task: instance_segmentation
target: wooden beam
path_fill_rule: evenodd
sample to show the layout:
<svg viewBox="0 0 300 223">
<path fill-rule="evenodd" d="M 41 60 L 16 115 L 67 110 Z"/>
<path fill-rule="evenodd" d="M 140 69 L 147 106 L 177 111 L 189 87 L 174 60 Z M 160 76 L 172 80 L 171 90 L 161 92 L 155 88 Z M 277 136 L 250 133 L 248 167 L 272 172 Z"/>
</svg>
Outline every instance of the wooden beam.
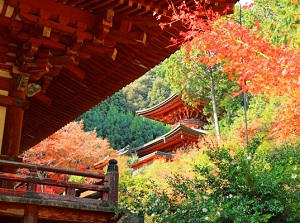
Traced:
<svg viewBox="0 0 300 223">
<path fill-rule="evenodd" d="M 0 76 L 0 90 L 2 90 L 9 91 L 10 89 L 10 79 L 3 77 Z"/>
<path fill-rule="evenodd" d="M 114 223 L 118 221 L 122 215 L 115 219 L 113 219 L 114 215 L 115 215 L 114 211 L 106 209 L 92 210 L 79 210 L 80 207 L 74 208 L 52 207 L 43 205 L 38 207 L 38 219 L 56 220 L 60 222 L 64 222 L 65 221 L 69 222 L 71 221 L 75 222 L 108 223 L 106 222 Z M 24 211 L 26 204 L 22 203 L 16 203 L 1 201 L 0 210 L 0 215 L 10 216 L 17 217 L 24 217 Z"/>
<path fill-rule="evenodd" d="M 18 107 L 23 109 L 27 109 L 29 107 L 29 103 L 28 100 L 14 97 L 8 96 L 0 95 L 0 106 L 9 107 Z"/>
<path fill-rule="evenodd" d="M 50 0 L 37 1 L 27 0 L 10 0 L 9 2 L 17 8 L 18 5 L 21 5 L 29 7 L 29 11 L 32 7 L 32 9 L 38 9 L 46 11 L 50 11 L 51 13 L 50 17 L 52 18 L 56 18 L 56 20 L 58 16 L 63 16 L 70 19 L 70 24 L 76 24 L 78 20 L 79 21 L 88 24 L 88 29 L 93 28 L 96 20 L 96 15 L 92 13 L 75 8 L 71 6 L 55 2 L 56 1 Z"/>
<path fill-rule="evenodd" d="M 6 160 L 18 162 L 22 162 L 23 158 L 15 157 L 4 155 L 0 155 L 0 160 Z"/>
<path fill-rule="evenodd" d="M 48 178 L 42 179 L 41 179 L 37 177 L 33 177 L 25 175 L 19 175 L 8 173 L 1 173 L 0 171 L 0 179 L 11 180 L 21 182 L 31 183 L 35 183 L 44 185 L 48 185 L 60 187 L 69 188 L 87 189 L 88 190 L 109 192 L 109 188 L 105 187 L 101 185 L 97 185 L 81 183 L 77 183 L 60 180 L 53 180 Z M 111 185 L 109 186 L 113 186 L 115 185 Z"/>
<path fill-rule="evenodd" d="M 42 93 L 37 93 L 34 97 L 34 99 L 36 99 L 43 104 L 48 105 L 46 106 L 50 106 L 52 102 L 52 98 L 51 98 L 47 96 Z"/>
</svg>

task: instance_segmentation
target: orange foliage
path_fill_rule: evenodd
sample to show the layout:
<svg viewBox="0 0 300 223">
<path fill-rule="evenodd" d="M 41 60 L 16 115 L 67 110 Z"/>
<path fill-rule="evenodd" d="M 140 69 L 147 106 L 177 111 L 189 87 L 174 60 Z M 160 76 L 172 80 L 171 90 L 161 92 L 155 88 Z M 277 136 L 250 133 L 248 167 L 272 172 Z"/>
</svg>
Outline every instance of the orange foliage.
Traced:
<svg viewBox="0 0 300 223">
<path fill-rule="evenodd" d="M 182 20 L 189 28 L 188 32 L 182 33 L 183 39 L 182 38 L 183 45 L 190 49 L 196 47 L 203 54 L 199 54 L 197 58 L 193 58 L 193 60 L 211 67 L 217 64 L 224 64 L 223 71 L 228 74 L 229 79 L 235 80 L 242 90 L 233 94 L 234 96 L 243 92 L 247 91 L 254 94 L 263 93 L 272 96 L 287 96 L 289 100 L 283 112 L 280 117 L 280 121 L 273 129 L 273 135 L 277 137 L 287 137 L 294 134 L 300 135 L 300 105 L 299 101 L 300 93 L 300 76 L 300 52 L 292 49 L 287 46 L 284 47 L 271 45 L 268 41 L 258 34 L 257 31 L 260 27 L 258 23 L 252 30 L 247 29 L 233 20 L 224 20 L 212 12 L 208 12 L 207 14 L 211 20 L 203 20 L 203 16 L 200 16 L 199 11 L 203 12 L 203 7 L 195 11 L 191 11 L 183 5 L 180 9 L 179 13 L 174 13 L 174 20 Z"/>
<path fill-rule="evenodd" d="M 103 173 L 102 169 L 95 169 L 94 164 L 100 160 L 115 155 L 115 151 L 110 146 L 108 140 L 104 139 L 98 138 L 96 132 L 83 132 L 83 122 L 72 122 L 27 151 L 23 155 L 23 162 L 27 163 L 36 164 L 53 167 L 70 169 L 82 171 L 87 171 L 97 173 Z M 62 175 L 56 175 L 49 173 L 48 177 L 55 179 L 66 179 L 66 176 Z"/>
</svg>

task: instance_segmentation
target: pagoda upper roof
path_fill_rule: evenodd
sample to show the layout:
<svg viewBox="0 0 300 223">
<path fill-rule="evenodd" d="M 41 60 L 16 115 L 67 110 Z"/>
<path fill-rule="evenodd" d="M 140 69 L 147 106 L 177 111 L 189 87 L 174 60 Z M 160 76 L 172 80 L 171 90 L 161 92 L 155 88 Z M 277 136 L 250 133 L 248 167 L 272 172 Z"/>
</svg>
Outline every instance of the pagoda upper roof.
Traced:
<svg viewBox="0 0 300 223">
<path fill-rule="evenodd" d="M 156 151 L 166 152 L 170 152 L 174 151 L 174 149 L 189 145 L 192 143 L 197 143 L 200 135 L 206 134 L 207 133 L 203 130 L 190 128 L 184 125 L 180 124 L 177 125 L 177 126 L 167 133 L 149 142 L 138 147 L 133 148 L 127 151 L 127 153 L 135 153 L 140 157 L 147 155 Z"/>
<path fill-rule="evenodd" d="M 13 76 L 19 76 L 23 83 L 30 83 L 32 87 L 41 85 L 41 91 L 34 95 L 30 92 L 28 100 L 30 105 L 25 112 L 23 126 L 20 152 L 27 150 L 108 97 L 132 82 L 176 51 L 179 46 L 174 46 L 170 38 L 179 38 L 179 33 L 187 30 L 179 21 L 163 29 L 159 28 L 161 22 L 168 22 L 172 11 L 168 4 L 169 1 L 161 0 L 53 0 L 5 0 L 0 2 L 0 69 L 10 71 Z M 233 12 L 234 5 L 238 0 L 214 0 L 201 2 L 206 7 L 221 12 L 229 6 L 229 13 Z M 0 76 L 0 87 L 4 90 L 10 90 L 10 83 L 4 78 Z M 187 0 L 185 5 L 193 7 L 195 0 Z M 19 105 L 25 108 L 29 104 L 18 100 Z M 171 1 L 175 8 L 183 1 Z M 152 14 L 162 15 L 161 20 L 157 20 Z"/>
<path fill-rule="evenodd" d="M 205 118 L 203 114 L 203 108 L 208 103 L 204 101 L 200 101 L 196 107 L 193 107 L 189 105 L 183 101 L 180 95 L 174 94 L 160 103 L 152 107 L 145 109 L 137 111 L 136 113 L 144 117 L 146 117 L 154 120 L 173 125 L 187 119 L 198 119 L 205 122 Z"/>
</svg>

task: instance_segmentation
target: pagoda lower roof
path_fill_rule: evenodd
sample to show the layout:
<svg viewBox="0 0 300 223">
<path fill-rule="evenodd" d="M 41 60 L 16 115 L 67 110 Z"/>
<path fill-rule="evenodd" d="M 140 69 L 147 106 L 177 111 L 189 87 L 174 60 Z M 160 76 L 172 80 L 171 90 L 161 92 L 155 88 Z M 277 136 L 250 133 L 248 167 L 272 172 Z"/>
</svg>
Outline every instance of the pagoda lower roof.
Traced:
<svg viewBox="0 0 300 223">
<path fill-rule="evenodd" d="M 197 143 L 199 139 L 199 135 L 200 136 L 207 133 L 203 130 L 190 128 L 184 125 L 180 124 L 177 125 L 177 126 L 167 133 L 149 142 L 138 147 L 133 148 L 127 151 L 127 153 L 136 153 L 139 157 L 143 157 L 154 152 L 159 151 L 164 152 L 166 153 L 171 152 L 178 148 L 189 145 L 193 143 Z"/>
<path fill-rule="evenodd" d="M 144 156 L 140 158 L 139 158 L 138 162 L 130 166 L 134 169 L 137 169 L 158 159 L 170 160 L 174 157 L 173 156 L 171 153 L 167 153 L 159 151 L 156 151 Z"/>
</svg>

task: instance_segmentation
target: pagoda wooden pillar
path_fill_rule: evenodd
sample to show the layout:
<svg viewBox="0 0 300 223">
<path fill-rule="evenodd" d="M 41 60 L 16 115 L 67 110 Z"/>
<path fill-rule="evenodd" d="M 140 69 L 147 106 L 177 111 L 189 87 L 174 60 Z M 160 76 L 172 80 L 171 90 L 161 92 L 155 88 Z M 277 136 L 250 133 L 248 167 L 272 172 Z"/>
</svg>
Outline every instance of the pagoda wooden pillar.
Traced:
<svg viewBox="0 0 300 223">
<path fill-rule="evenodd" d="M 17 156 L 18 157 L 20 149 L 21 134 L 22 130 L 24 110 L 27 103 L 25 99 L 25 93 L 22 91 L 16 89 L 18 79 L 18 75 L 11 75 L 10 71 L 0 69 L 0 82 L 3 84 L 0 84 L 0 146 L 0 159 L 18 160 Z M 4 181 L 0 181 L 0 187 L 11 188 L 14 186 L 12 182 Z M 4 172 L 15 173 L 17 169 L 13 168 L 4 168 L 6 167 L 0 169 L 0 171 Z"/>
</svg>

